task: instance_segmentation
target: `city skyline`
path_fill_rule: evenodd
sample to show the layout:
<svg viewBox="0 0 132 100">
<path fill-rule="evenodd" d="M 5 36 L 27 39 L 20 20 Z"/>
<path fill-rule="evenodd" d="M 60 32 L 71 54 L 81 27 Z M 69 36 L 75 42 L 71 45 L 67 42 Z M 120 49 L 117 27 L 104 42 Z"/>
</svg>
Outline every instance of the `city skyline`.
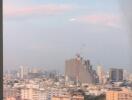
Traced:
<svg viewBox="0 0 132 100">
<path fill-rule="evenodd" d="M 48 71 L 37 67 L 35 68 L 31 68 L 23 66 L 20 66 L 20 68 L 9 72 L 8 71 L 4 73 L 4 78 L 3 76 L 4 82 L 4 100 L 63 100 L 95 100 L 96 97 L 96 100 L 114 100 L 112 99 L 119 100 L 131 100 L 132 98 L 132 73 L 128 73 L 128 72 L 122 69 L 114 68 L 109 69 L 109 72 L 106 72 L 101 65 L 97 66 L 98 69 L 96 71 L 92 69 L 92 67 L 89 60 L 85 60 L 81 57 L 78 55 L 74 58 L 72 58 L 66 61 L 65 68 L 65 74 L 59 73 L 55 71 Z"/>
<path fill-rule="evenodd" d="M 118 4 L 118 0 L 104 1 L 106 0 L 99 1 L 95 0 L 83 1 L 79 0 L 73 1 L 69 0 L 65 1 L 50 0 L 50 1 L 41 0 L 37 1 L 34 0 L 30 1 L 5 0 L 4 3 L 4 63 L 4 68 L 8 68 L 13 69 L 20 65 L 37 66 L 43 66 L 50 69 L 57 69 L 64 70 L 64 64 L 65 60 L 72 57 L 77 53 L 79 53 L 86 58 L 90 59 L 93 65 L 102 64 L 105 68 L 116 67 L 125 67 L 126 69 L 131 71 L 130 66 L 130 47 L 128 33 L 122 19 L 122 13 L 120 9 L 120 5 Z"/>
<path fill-rule="evenodd" d="M 104 66 L 101 64 L 94 65 L 90 63 L 92 61 L 89 59 L 85 58 L 78 54 L 77 55 L 71 58 L 65 60 L 65 64 L 63 70 L 61 70 L 53 68 L 49 69 L 41 66 L 37 66 L 21 65 L 16 67 L 18 68 L 10 69 L 4 69 L 4 73 L 9 73 L 16 72 L 21 69 L 22 69 L 22 72 L 26 73 L 34 71 L 33 72 L 33 73 L 38 71 L 42 72 L 40 71 L 49 72 L 54 72 L 60 74 L 58 73 L 66 75 L 64 74 L 66 74 L 66 70 L 68 71 L 67 69 L 68 65 L 67 67 L 67 62 L 71 60 L 72 63 L 77 60 L 78 61 L 80 60 L 82 63 L 82 65 L 85 61 L 85 63 L 87 62 L 89 62 L 91 65 L 88 66 L 92 69 L 91 70 L 90 72 L 96 72 L 95 76 L 97 75 L 101 78 L 102 78 L 101 80 L 107 77 L 104 77 L 104 75 L 105 73 L 105 75 L 110 74 L 109 72 L 114 69 L 114 70 L 118 70 L 118 69 L 122 71 L 123 71 L 124 75 L 123 77 L 128 76 L 129 73 L 130 75 L 131 71 L 126 69 L 127 68 L 121 67 L 117 67 L 111 66 L 110 68 L 106 69 L 105 66 Z M 78 65 L 74 64 L 73 65 L 71 64 L 73 66 L 69 66 L 69 71 L 72 73 L 74 71 L 76 72 L 74 69 L 73 71 L 74 68 L 77 69 L 74 67 L 78 67 Z M 81 70 L 84 70 L 83 67 L 85 68 L 86 67 L 85 64 L 84 64 L 82 68 L 80 66 Z M 71 67 L 72 69 L 71 71 L 70 69 Z M 82 71 L 78 71 L 79 73 Z M 72 62 L 72 59 L 74 61 Z M 78 73 L 73 73 L 76 74 Z M 84 73 L 83 71 L 82 73 Z"/>
</svg>

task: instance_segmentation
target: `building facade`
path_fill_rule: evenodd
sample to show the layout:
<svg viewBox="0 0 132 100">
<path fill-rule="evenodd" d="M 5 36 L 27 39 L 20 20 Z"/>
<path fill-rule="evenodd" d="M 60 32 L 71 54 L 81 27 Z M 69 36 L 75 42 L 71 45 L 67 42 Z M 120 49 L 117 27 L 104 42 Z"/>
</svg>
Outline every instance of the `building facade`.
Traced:
<svg viewBox="0 0 132 100">
<path fill-rule="evenodd" d="M 123 81 L 123 69 L 121 69 L 111 68 L 109 74 L 110 74 L 109 77 L 110 75 L 110 80 L 115 82 L 122 81 Z"/>
<path fill-rule="evenodd" d="M 62 95 L 64 96 L 53 96 L 51 100 L 84 100 L 84 96 L 80 96 L 80 95 L 75 96 L 65 95 L 66 96 Z"/>
<path fill-rule="evenodd" d="M 106 100 L 132 100 L 132 92 L 130 91 L 107 91 L 106 96 Z"/>
<path fill-rule="evenodd" d="M 73 81 L 81 83 L 87 83 L 91 84 L 95 83 L 95 71 L 93 70 L 89 60 L 85 60 L 81 57 L 79 56 L 81 55 L 77 55 L 77 57 L 72 59 L 66 60 L 65 65 L 65 77 L 66 81 Z"/>
<path fill-rule="evenodd" d="M 99 65 L 97 67 L 97 73 L 99 80 L 100 85 L 101 84 L 105 84 L 106 82 L 106 77 L 105 72 L 103 68 L 103 66 Z"/>
</svg>

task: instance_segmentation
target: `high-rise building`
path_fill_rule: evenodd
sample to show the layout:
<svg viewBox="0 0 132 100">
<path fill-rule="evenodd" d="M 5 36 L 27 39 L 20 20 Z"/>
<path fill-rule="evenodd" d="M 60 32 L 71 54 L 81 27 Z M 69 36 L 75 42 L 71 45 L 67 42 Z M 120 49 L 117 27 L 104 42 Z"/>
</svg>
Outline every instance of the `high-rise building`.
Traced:
<svg viewBox="0 0 132 100">
<path fill-rule="evenodd" d="M 111 81 L 118 82 L 119 81 L 123 81 L 123 69 L 111 68 L 109 73 L 109 77 Z"/>
<path fill-rule="evenodd" d="M 28 74 L 29 70 L 27 66 L 20 66 L 20 78 L 26 78 L 26 77 Z"/>
<path fill-rule="evenodd" d="M 97 74 L 99 79 L 99 83 L 102 84 L 104 84 L 106 81 L 106 77 L 105 72 L 102 66 L 100 65 L 98 65 L 97 68 Z"/>
<path fill-rule="evenodd" d="M 79 56 L 81 55 L 77 55 L 76 58 L 71 59 L 67 60 L 66 59 L 65 66 L 65 77 L 67 81 L 73 81 L 79 83 L 86 83 L 91 84 L 95 83 L 95 71 L 93 70 L 89 60 L 85 60 L 81 57 Z"/>
<path fill-rule="evenodd" d="M 132 82 L 132 73 L 131 75 L 130 73 L 129 78 L 128 80 Z"/>
<path fill-rule="evenodd" d="M 130 73 L 126 70 L 124 70 L 123 73 L 123 80 L 129 80 Z"/>
</svg>

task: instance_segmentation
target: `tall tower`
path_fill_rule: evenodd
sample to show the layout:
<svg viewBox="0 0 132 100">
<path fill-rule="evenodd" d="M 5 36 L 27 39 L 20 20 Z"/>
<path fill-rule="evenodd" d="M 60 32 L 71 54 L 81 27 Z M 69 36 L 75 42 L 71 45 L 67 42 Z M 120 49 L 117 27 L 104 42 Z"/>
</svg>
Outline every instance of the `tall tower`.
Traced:
<svg viewBox="0 0 132 100">
<path fill-rule="evenodd" d="M 113 81 L 118 82 L 119 81 L 123 81 L 123 69 L 111 68 L 109 73 L 110 75 L 110 80 Z"/>
<path fill-rule="evenodd" d="M 123 73 L 123 80 L 129 80 L 129 77 L 130 73 L 126 70 L 124 70 Z"/>
<path fill-rule="evenodd" d="M 97 74 L 99 78 L 99 82 L 100 84 L 104 84 L 106 81 L 106 80 L 105 72 L 102 65 L 98 65 L 97 68 Z"/>
<path fill-rule="evenodd" d="M 92 67 L 89 60 L 85 60 L 81 57 L 79 56 L 81 55 L 77 55 L 76 57 L 72 59 L 66 60 L 65 65 L 65 78 L 69 80 L 74 81 L 78 83 L 87 83 L 91 84 L 95 83 L 94 70 L 93 72 Z"/>
<path fill-rule="evenodd" d="M 79 66 L 77 66 L 76 71 L 75 75 L 76 73 L 76 83 L 78 87 L 79 83 Z M 77 65 L 79 65 L 79 61 L 81 60 L 80 54 L 78 54 L 76 55 L 77 61 L 78 59 Z"/>
<path fill-rule="evenodd" d="M 28 76 L 29 71 L 28 67 L 24 66 L 20 66 L 20 78 L 26 78 L 27 74 Z"/>
</svg>

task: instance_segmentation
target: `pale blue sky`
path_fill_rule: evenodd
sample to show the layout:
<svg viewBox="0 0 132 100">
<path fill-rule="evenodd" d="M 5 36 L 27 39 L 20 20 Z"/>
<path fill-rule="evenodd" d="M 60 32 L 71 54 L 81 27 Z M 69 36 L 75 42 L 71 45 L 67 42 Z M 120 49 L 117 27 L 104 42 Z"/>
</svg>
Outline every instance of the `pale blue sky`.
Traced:
<svg viewBox="0 0 132 100">
<path fill-rule="evenodd" d="M 65 60 L 75 56 L 76 53 L 81 52 L 82 56 L 91 60 L 92 66 L 101 63 L 105 68 L 114 67 L 124 67 L 128 70 L 130 66 L 129 55 L 129 48 L 128 33 L 123 22 L 119 4 L 118 4 L 117 0 L 74 0 L 31 0 L 4 0 L 4 68 L 15 68 L 21 65 L 26 65 L 35 67 L 37 66 L 44 67 L 48 69 L 55 69 L 64 70 L 64 64 Z M 85 47 L 80 51 L 84 43 Z"/>
</svg>

